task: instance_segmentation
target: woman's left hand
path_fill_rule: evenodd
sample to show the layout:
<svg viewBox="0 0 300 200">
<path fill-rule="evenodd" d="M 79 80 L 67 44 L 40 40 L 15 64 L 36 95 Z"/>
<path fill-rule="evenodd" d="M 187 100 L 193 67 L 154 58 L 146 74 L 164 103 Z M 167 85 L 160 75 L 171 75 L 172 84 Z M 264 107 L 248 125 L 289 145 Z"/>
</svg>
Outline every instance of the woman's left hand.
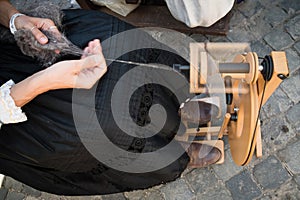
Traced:
<svg viewBox="0 0 300 200">
<path fill-rule="evenodd" d="M 45 44 L 48 42 L 48 38 L 40 31 L 42 30 L 48 30 L 52 31 L 57 34 L 60 35 L 60 33 L 59 31 L 52 20 L 43 18 L 30 17 L 30 16 L 23 15 L 18 17 L 15 20 L 15 25 L 17 29 L 29 29 L 33 34 L 40 44 Z"/>
<path fill-rule="evenodd" d="M 89 56 L 83 56 L 81 60 L 76 60 L 62 61 L 55 64 L 46 69 L 36 73 L 22 81 L 18 83 L 11 88 L 11 95 L 15 102 L 18 107 L 22 107 L 24 105 L 29 102 L 38 95 L 47 91 L 52 90 L 59 89 L 76 88 L 89 89 L 105 74 L 107 70 L 107 66 L 104 57 L 102 53 L 102 49 L 99 40 L 91 41 L 85 51 Z"/>
</svg>

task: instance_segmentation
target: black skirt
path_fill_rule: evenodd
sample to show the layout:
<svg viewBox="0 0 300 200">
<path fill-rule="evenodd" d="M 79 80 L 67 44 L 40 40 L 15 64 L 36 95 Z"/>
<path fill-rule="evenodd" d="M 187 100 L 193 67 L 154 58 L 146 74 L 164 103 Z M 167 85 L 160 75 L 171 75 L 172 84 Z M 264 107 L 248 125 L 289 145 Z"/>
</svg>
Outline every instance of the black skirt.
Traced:
<svg viewBox="0 0 300 200">
<path fill-rule="evenodd" d="M 178 159 L 161 169 L 142 173 L 126 172 L 111 167 L 95 158 L 82 143 L 75 125 L 73 106 L 74 102 L 72 89 L 50 91 L 40 95 L 22 108 L 29 120 L 23 123 L 3 125 L 0 131 L 0 172 L 39 190 L 55 194 L 70 195 L 95 195 L 116 193 L 138 189 L 144 189 L 159 184 L 172 181 L 179 177 L 189 161 L 187 154 L 183 153 Z M 166 122 L 161 131 L 154 136 L 145 138 L 133 137 L 120 129 L 114 119 L 111 107 L 111 99 L 114 88 L 123 75 L 136 66 L 114 62 L 109 65 L 108 71 L 96 86 L 95 101 L 96 105 L 90 108 L 95 110 L 98 121 L 109 140 L 117 146 L 128 152 L 143 153 L 154 151 L 159 149 L 170 143 L 179 127 L 180 119 L 177 114 L 179 103 L 170 90 L 158 84 L 147 84 L 138 88 L 130 99 L 129 111 L 133 122 L 142 127 L 149 123 L 149 110 L 152 104 L 160 104 L 166 111 L 167 117 Z M 133 27 L 113 17 L 100 12 L 81 10 L 65 10 L 63 24 L 65 33 L 70 40 L 79 47 L 84 48 L 90 40 L 97 38 L 103 41 L 124 31 L 133 29 Z M 34 59 L 23 55 L 15 44 L 8 44 L 2 40 L 0 52 L 0 85 L 11 79 L 18 82 L 44 68 Z M 161 63 L 170 66 L 174 63 L 186 64 L 186 61 L 172 53 L 163 50 L 148 48 L 130 51 L 121 56 L 111 43 L 104 43 L 103 50 L 105 57 L 116 57 L 120 59 L 148 63 Z M 161 45 L 145 33 L 138 36 L 135 41 L 147 41 L 157 46 Z M 118 43 L 117 47 L 128 45 L 125 37 L 122 44 Z M 79 59 L 71 56 L 66 56 L 61 59 Z M 175 148 L 181 148 L 179 143 Z"/>
</svg>

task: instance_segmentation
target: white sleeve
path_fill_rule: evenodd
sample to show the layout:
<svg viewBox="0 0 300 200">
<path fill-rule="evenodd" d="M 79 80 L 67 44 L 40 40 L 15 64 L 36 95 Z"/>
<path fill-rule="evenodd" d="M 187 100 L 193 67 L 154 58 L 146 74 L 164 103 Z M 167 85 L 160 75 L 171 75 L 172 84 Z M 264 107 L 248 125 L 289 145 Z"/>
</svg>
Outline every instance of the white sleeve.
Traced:
<svg viewBox="0 0 300 200">
<path fill-rule="evenodd" d="M 22 112 L 21 108 L 16 106 L 14 101 L 10 95 L 10 89 L 14 84 L 15 83 L 11 80 L 10 80 L 0 87 L 0 129 L 2 124 L 15 123 L 26 121 L 27 119 L 26 115 Z"/>
</svg>

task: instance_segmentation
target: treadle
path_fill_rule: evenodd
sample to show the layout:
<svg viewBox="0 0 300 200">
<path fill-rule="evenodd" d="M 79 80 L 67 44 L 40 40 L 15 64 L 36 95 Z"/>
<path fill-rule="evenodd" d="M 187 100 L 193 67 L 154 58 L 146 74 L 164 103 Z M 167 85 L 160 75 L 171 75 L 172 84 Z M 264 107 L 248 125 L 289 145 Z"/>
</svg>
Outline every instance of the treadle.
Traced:
<svg viewBox="0 0 300 200">
<path fill-rule="evenodd" d="M 217 118 L 219 118 L 221 115 L 221 110 L 220 99 L 217 97 L 206 97 L 208 98 L 193 99 L 191 99 L 191 101 L 195 101 L 208 103 L 216 106 L 218 110 L 217 112 L 218 112 Z"/>
<path fill-rule="evenodd" d="M 224 141 L 222 140 L 198 140 L 190 141 L 186 140 L 186 137 L 177 136 L 176 139 L 177 141 L 182 142 L 186 142 L 202 144 L 206 145 L 216 148 L 220 151 L 221 155 L 220 159 L 216 162 L 211 164 L 223 164 L 225 159 L 224 148 Z"/>
<path fill-rule="evenodd" d="M 229 28 L 229 24 L 231 17 L 231 13 L 228 14 L 213 25 L 209 27 L 201 27 L 191 28 L 187 27 L 184 23 L 177 21 L 171 14 L 166 6 L 158 5 L 141 5 L 126 17 L 121 16 L 106 8 L 95 5 L 89 0 L 77 0 L 78 4 L 84 9 L 94 10 L 98 10 L 119 18 L 121 20 L 131 24 L 137 27 L 158 27 L 176 30 L 181 32 L 188 33 L 206 34 L 217 35 L 227 35 Z"/>
<path fill-rule="evenodd" d="M 192 141 L 195 143 L 205 144 L 211 146 L 216 147 L 221 153 L 221 158 L 214 164 L 223 164 L 225 159 L 224 152 L 224 141 L 222 140 L 204 140 L 200 141 Z"/>
</svg>

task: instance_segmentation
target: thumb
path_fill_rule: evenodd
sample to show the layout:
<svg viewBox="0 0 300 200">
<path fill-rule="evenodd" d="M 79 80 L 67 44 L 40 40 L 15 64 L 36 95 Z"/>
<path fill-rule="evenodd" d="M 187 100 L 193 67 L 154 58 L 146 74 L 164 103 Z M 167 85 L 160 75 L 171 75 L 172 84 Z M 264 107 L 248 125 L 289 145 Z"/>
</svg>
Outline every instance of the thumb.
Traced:
<svg viewBox="0 0 300 200">
<path fill-rule="evenodd" d="M 46 44 L 48 42 L 48 38 L 36 27 L 35 26 L 31 28 L 31 31 L 35 38 L 37 39 L 40 44 Z"/>
</svg>

